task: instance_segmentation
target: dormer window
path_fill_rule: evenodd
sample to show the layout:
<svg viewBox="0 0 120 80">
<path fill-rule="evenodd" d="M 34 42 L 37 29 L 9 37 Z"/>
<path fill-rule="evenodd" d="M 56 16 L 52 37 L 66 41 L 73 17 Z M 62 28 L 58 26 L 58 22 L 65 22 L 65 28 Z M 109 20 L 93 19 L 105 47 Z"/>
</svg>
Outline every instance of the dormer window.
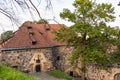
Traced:
<svg viewBox="0 0 120 80">
<path fill-rule="evenodd" d="M 42 35 L 44 33 L 40 32 L 38 32 Z"/>
<path fill-rule="evenodd" d="M 26 28 L 31 29 L 32 29 L 32 26 L 29 26 Z"/>
<path fill-rule="evenodd" d="M 33 36 L 35 34 L 33 32 L 29 32 L 29 36 Z"/>
<path fill-rule="evenodd" d="M 45 25 L 45 30 L 48 31 L 50 30 L 50 26 L 48 24 L 46 27 Z"/>
<path fill-rule="evenodd" d="M 35 45 L 37 42 L 38 41 L 32 41 L 32 45 Z"/>
</svg>

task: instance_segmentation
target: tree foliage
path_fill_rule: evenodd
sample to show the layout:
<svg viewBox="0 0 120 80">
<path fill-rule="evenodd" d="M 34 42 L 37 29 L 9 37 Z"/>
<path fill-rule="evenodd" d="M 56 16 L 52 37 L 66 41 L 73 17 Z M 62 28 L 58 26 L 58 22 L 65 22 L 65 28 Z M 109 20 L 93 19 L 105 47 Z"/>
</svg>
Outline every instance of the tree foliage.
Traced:
<svg viewBox="0 0 120 80">
<path fill-rule="evenodd" d="M 35 21 L 34 23 L 39 24 L 48 24 L 48 21 L 44 19 L 40 19 L 39 21 Z"/>
<path fill-rule="evenodd" d="M 1 34 L 1 41 L 3 41 L 3 42 L 7 40 L 13 36 L 13 31 L 7 31 Z"/>
<path fill-rule="evenodd" d="M 75 48 L 70 61 L 72 65 L 76 65 L 79 59 L 78 58 L 82 57 L 81 60 L 85 65 L 94 65 L 99 67 L 103 69 L 107 69 L 109 64 L 110 65 L 120 61 L 118 58 L 120 57 L 119 46 L 120 42 L 120 38 L 119 33 L 120 35 L 119 29 L 108 26 L 106 23 L 114 21 L 115 18 L 114 13 L 114 9 L 111 4 L 104 3 L 100 4 L 96 4 L 98 3 L 91 1 L 93 0 L 75 0 L 73 4 L 73 5 L 75 8 L 73 12 L 72 12 L 68 9 L 63 9 L 63 11 L 64 12 L 60 13 L 61 18 L 72 22 L 75 24 L 73 25 L 68 28 L 62 28 L 58 31 L 55 31 L 56 39 L 56 40 L 64 42 L 64 41 L 68 43 L 69 47 L 71 45 Z M 119 48 L 115 48 L 114 51 L 111 51 L 111 48 L 116 46 Z M 78 68 L 80 67 L 78 66 L 77 66 Z"/>
</svg>

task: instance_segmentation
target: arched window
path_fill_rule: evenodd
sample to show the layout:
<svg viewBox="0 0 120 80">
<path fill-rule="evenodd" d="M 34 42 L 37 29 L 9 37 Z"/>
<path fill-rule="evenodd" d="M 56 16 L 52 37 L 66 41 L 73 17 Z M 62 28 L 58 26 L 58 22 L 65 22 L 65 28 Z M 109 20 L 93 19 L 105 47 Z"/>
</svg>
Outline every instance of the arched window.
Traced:
<svg viewBox="0 0 120 80">
<path fill-rule="evenodd" d="M 120 80 L 120 73 L 117 73 L 116 75 L 115 73 L 114 80 Z"/>
<path fill-rule="evenodd" d="M 36 63 L 40 63 L 40 59 L 38 59 L 37 58 Z"/>
</svg>

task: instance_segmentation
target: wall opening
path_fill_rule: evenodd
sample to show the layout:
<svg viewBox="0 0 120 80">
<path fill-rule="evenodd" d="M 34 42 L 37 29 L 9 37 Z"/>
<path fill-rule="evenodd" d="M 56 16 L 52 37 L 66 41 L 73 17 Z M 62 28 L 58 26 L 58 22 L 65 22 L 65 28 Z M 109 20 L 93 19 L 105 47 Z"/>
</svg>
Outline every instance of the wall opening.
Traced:
<svg viewBox="0 0 120 80">
<path fill-rule="evenodd" d="M 40 59 L 38 59 L 37 58 L 36 63 L 40 63 Z"/>
<path fill-rule="evenodd" d="M 11 68 L 18 69 L 18 66 L 11 66 L 13 67 Z"/>
<path fill-rule="evenodd" d="M 60 60 L 60 56 L 57 56 L 57 60 Z"/>
<path fill-rule="evenodd" d="M 46 27 L 45 25 L 45 30 L 48 31 L 50 30 L 50 26 L 48 24 Z"/>
<path fill-rule="evenodd" d="M 71 76 L 73 76 L 73 71 L 70 71 L 69 74 Z"/>
<path fill-rule="evenodd" d="M 40 65 L 36 65 L 35 69 L 37 73 L 38 72 L 41 72 L 41 66 Z"/>
<path fill-rule="evenodd" d="M 114 80 L 120 80 L 120 73 L 117 73 L 116 75 L 115 73 Z"/>
<path fill-rule="evenodd" d="M 32 29 L 32 26 L 29 26 L 26 28 L 31 29 Z"/>
<path fill-rule="evenodd" d="M 33 45 L 37 44 L 37 41 L 32 41 L 32 45 Z"/>
</svg>

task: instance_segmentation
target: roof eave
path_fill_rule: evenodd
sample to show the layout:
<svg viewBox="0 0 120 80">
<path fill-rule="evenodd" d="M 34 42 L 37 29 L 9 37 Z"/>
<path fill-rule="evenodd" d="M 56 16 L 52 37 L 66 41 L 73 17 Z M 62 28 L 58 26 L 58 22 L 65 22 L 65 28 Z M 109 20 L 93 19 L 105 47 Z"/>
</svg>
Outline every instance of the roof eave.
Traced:
<svg viewBox="0 0 120 80">
<path fill-rule="evenodd" d="M 49 46 L 37 47 L 32 47 L 20 48 L 2 48 L 1 51 L 6 51 L 19 50 L 24 50 L 35 49 L 39 49 L 50 48 L 57 47 L 66 46 L 68 45 L 57 45 L 53 46 Z"/>
</svg>

